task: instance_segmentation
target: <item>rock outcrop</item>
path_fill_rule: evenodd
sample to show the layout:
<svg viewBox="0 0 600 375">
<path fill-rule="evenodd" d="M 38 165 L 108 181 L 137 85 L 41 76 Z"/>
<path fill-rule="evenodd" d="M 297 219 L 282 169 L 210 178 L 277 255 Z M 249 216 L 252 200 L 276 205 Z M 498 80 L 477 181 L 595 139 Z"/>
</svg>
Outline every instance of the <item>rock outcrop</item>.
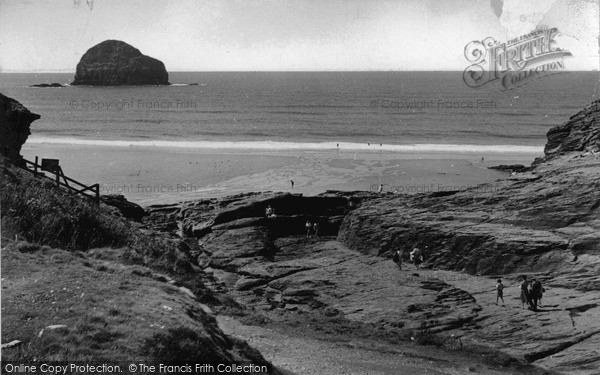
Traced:
<svg viewBox="0 0 600 375">
<path fill-rule="evenodd" d="M 596 152 L 600 150 L 600 100 L 597 100 L 578 113 L 570 117 L 569 121 L 559 126 L 550 129 L 547 134 L 548 141 L 544 151 L 546 156 L 544 160 L 566 153 L 576 151 L 592 151 Z"/>
<path fill-rule="evenodd" d="M 127 200 L 123 195 L 113 194 L 109 194 L 105 195 L 101 195 L 101 199 L 104 204 L 117 208 L 120 213 L 123 217 L 137 221 L 140 221 L 145 214 L 144 209 L 140 206 L 134 203 Z"/>
<path fill-rule="evenodd" d="M 596 219 L 600 213 L 600 161 L 594 153 L 581 151 L 598 146 L 600 131 L 596 119 L 600 112 L 600 102 L 596 101 L 562 125 L 549 130 L 545 158 L 537 160 L 533 168 L 515 174 L 507 179 L 478 186 L 470 190 L 409 196 L 388 195 L 363 205 L 345 218 L 338 239 L 348 247 L 364 253 L 386 255 L 397 248 L 408 252 L 414 247 L 429 247 L 426 255 L 431 266 L 463 271 L 473 274 L 503 274 L 513 272 L 526 272 L 560 270 L 576 255 L 585 254 L 595 257 L 600 256 L 600 221 Z"/>
<path fill-rule="evenodd" d="M 156 59 L 142 54 L 139 50 L 124 42 L 115 40 L 106 40 L 89 49 L 82 57 L 76 68 L 76 74 L 72 85 L 109 86 L 134 85 L 169 85 L 167 72 L 163 63 Z"/>
<path fill-rule="evenodd" d="M 20 164 L 22 158 L 20 154 L 21 148 L 31 133 L 30 128 L 31 123 L 41 117 L 40 115 L 33 113 L 17 101 L 0 94 L 0 154 L 11 159 L 15 164 Z"/>
</svg>

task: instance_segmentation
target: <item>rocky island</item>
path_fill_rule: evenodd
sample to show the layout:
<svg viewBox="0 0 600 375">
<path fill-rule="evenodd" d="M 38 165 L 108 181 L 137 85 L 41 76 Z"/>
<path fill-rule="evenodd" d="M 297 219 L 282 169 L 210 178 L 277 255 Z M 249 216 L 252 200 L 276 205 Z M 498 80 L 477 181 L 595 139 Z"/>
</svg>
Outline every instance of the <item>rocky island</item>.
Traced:
<svg viewBox="0 0 600 375">
<path fill-rule="evenodd" d="M 144 55 L 137 49 L 123 41 L 113 40 L 106 40 L 89 49 L 82 57 L 77 65 L 75 77 L 71 85 L 108 86 L 139 85 L 169 85 L 168 74 L 163 63 L 157 59 Z"/>
</svg>

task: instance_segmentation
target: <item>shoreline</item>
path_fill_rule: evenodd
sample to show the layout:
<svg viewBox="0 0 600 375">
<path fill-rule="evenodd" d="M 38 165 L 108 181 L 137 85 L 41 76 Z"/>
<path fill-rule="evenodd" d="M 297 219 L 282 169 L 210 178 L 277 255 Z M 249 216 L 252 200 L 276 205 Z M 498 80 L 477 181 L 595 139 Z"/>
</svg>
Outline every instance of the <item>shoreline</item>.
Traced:
<svg viewBox="0 0 600 375">
<path fill-rule="evenodd" d="M 469 188 L 484 183 L 491 183 L 506 176 L 505 172 L 489 170 L 488 167 L 501 164 L 520 164 L 529 165 L 535 157 L 528 153 L 440 153 L 418 152 L 406 153 L 383 151 L 291 150 L 261 150 L 185 148 L 138 146 L 117 147 L 113 146 L 25 143 L 22 150 L 24 157 L 31 160 L 36 156 L 59 159 L 64 172 L 68 176 L 89 184 L 99 182 L 101 194 L 122 194 L 129 200 L 141 205 L 168 204 L 207 198 L 216 198 L 254 191 L 285 191 L 315 196 L 328 190 L 353 191 L 377 191 L 379 185 L 383 185 L 383 192 L 417 193 Z"/>
<path fill-rule="evenodd" d="M 305 151 L 318 151 L 390 153 L 414 153 L 418 154 L 427 153 L 492 154 L 515 154 L 538 155 L 543 153 L 544 145 L 489 144 L 429 143 L 394 143 L 334 141 L 318 141 L 309 139 L 296 141 L 268 140 L 200 140 L 140 139 L 89 139 L 69 137 L 32 137 L 28 139 L 29 145 L 43 145 L 111 147 L 138 147 L 184 149 L 189 151 L 206 150 L 267 151 Z"/>
</svg>

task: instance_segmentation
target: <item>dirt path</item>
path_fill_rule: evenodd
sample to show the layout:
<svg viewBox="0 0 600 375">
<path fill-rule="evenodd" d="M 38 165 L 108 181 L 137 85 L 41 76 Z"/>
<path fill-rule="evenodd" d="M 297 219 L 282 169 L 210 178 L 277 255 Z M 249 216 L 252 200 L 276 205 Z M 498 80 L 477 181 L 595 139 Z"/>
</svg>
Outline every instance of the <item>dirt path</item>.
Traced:
<svg viewBox="0 0 600 375">
<path fill-rule="evenodd" d="M 420 375 L 424 374 L 445 375 L 474 374 L 503 375 L 511 373 L 494 370 L 471 359 L 440 351 L 432 348 L 409 346 L 401 348 L 365 340 L 355 340 L 347 342 L 334 342 L 304 337 L 263 327 L 245 325 L 233 318 L 219 315 L 217 319 L 220 327 L 225 333 L 245 340 L 252 346 L 256 348 L 277 367 L 295 374 L 310 375 L 342 375 L 346 374 L 393 375 L 409 374 Z"/>
</svg>

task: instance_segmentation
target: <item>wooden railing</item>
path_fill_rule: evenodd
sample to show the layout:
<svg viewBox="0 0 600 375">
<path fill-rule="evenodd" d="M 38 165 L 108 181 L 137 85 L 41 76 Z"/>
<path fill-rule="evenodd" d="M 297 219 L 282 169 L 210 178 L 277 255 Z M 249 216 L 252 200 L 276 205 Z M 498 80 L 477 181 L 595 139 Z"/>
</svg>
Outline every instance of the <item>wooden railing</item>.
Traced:
<svg viewBox="0 0 600 375">
<path fill-rule="evenodd" d="M 72 192 L 93 199 L 97 205 L 100 201 L 99 184 L 95 184 L 87 186 L 75 180 L 64 175 L 61 167 L 57 165 L 53 168 L 42 168 L 42 165 L 38 163 L 38 157 L 36 156 L 34 162 L 24 159 L 25 165 L 25 169 L 37 176 L 44 177 L 53 180 L 57 186 L 61 186 L 66 188 Z M 47 172 L 54 175 L 54 178 L 46 176 L 44 172 Z"/>
</svg>

